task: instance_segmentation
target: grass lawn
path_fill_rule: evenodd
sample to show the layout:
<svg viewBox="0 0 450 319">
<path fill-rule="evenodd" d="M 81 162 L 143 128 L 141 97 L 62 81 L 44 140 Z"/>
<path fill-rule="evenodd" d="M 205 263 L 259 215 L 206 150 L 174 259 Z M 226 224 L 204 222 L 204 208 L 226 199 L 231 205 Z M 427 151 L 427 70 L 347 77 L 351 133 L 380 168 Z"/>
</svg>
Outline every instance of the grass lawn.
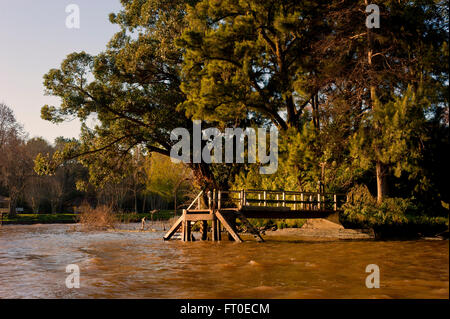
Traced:
<svg viewBox="0 0 450 319">
<path fill-rule="evenodd" d="M 3 215 L 3 222 L 10 224 L 21 224 L 44 223 L 42 224 L 49 223 L 72 223 L 76 221 L 76 214 L 18 214 L 12 218 L 7 215 Z"/>
<path fill-rule="evenodd" d="M 70 223 L 76 223 L 77 221 L 78 214 L 72 214 L 69 213 L 65 214 L 18 214 L 12 218 L 7 215 L 3 215 L 3 224 L 33 224 Z M 174 216 L 173 210 L 162 210 L 152 215 L 149 213 L 142 213 L 138 214 L 130 213 L 118 213 L 117 216 L 120 222 L 128 223 L 131 222 L 140 222 L 143 217 L 146 217 L 146 221 L 155 220 L 168 220 Z"/>
</svg>

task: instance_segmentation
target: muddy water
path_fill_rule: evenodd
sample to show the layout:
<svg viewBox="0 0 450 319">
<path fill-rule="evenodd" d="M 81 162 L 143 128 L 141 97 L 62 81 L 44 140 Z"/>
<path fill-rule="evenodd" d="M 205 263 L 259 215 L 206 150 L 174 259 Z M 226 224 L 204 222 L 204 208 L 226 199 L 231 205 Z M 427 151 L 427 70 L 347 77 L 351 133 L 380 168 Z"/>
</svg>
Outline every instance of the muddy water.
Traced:
<svg viewBox="0 0 450 319">
<path fill-rule="evenodd" d="M 42 225 L 22 226 L 13 225 L 0 227 L 0 298 L 331 298 L 449 298 L 449 241 L 310 241 L 292 240 L 288 241 L 271 236 L 266 243 L 247 242 L 240 244 L 225 242 L 218 243 L 204 242 L 183 243 L 179 241 L 162 242 L 163 232 L 135 232 L 123 230 L 112 232 L 75 232 L 72 225 Z M 81 274 L 81 289 L 68 289 L 65 285 L 66 276 L 65 269 L 67 264 L 78 264 Z M 365 285 L 365 269 L 368 264 L 377 264 L 380 268 L 380 289 L 368 289 Z M 130 229 L 139 227 L 133 224 Z"/>
</svg>

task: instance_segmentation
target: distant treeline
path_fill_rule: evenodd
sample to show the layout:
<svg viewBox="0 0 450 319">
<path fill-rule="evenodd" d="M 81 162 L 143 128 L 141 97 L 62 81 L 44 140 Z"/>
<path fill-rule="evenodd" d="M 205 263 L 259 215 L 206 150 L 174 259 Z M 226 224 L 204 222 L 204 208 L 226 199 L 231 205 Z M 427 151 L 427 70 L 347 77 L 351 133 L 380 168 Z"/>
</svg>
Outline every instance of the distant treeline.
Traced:
<svg viewBox="0 0 450 319">
<path fill-rule="evenodd" d="M 89 171 L 76 159 L 67 161 L 57 167 L 52 174 L 41 176 L 35 172 L 35 160 L 38 154 L 48 154 L 52 157 L 57 151 L 62 151 L 67 144 L 77 141 L 58 137 L 52 145 L 42 138 L 28 138 L 21 126 L 16 120 L 12 110 L 4 104 L 0 104 L 0 195 L 10 198 L 12 215 L 17 208 L 23 208 L 25 213 L 59 213 L 76 212 L 80 205 L 87 203 L 93 206 L 102 205 L 111 205 L 115 210 L 129 212 L 147 213 L 152 210 L 173 209 L 175 192 L 179 195 L 178 204 L 189 194 L 190 188 L 188 182 L 190 178 L 190 172 L 179 166 L 172 164 L 169 159 L 156 155 L 152 157 L 135 153 L 131 160 L 123 164 L 129 166 L 132 170 L 116 179 L 105 181 L 100 185 L 94 185 L 89 182 Z M 160 174 L 163 170 L 169 173 Z"/>
</svg>

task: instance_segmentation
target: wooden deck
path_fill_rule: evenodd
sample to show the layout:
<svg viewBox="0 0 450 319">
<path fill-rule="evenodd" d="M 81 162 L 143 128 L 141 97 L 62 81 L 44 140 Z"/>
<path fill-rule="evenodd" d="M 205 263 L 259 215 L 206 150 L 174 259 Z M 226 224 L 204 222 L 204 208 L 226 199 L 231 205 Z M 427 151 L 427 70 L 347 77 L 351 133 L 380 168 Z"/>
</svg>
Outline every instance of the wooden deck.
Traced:
<svg viewBox="0 0 450 319">
<path fill-rule="evenodd" d="M 337 214 L 342 204 L 346 201 L 346 194 L 281 191 L 255 190 L 226 191 L 215 191 L 204 194 L 202 190 L 187 209 L 183 210 L 183 214 L 165 235 L 163 240 L 170 240 L 177 231 L 181 230 L 181 241 L 193 241 L 192 228 L 197 222 L 201 223 L 202 240 L 221 241 L 223 229 L 228 233 L 229 240 L 243 242 L 236 229 L 236 220 L 239 219 L 246 229 L 255 236 L 257 240 L 264 241 L 258 230 L 247 220 L 251 218 L 278 219 L 296 219 L 325 218 Z"/>
</svg>

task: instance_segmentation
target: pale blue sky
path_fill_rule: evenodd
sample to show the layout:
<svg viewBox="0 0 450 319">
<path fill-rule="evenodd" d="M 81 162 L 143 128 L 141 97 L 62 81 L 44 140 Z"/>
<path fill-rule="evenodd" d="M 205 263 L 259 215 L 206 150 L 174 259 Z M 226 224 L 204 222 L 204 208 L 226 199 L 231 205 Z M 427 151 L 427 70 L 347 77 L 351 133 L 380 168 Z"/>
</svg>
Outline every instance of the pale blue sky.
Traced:
<svg viewBox="0 0 450 319">
<path fill-rule="evenodd" d="M 0 0 L 0 102 L 4 102 L 14 110 L 16 117 L 24 126 L 30 137 L 41 136 L 52 142 L 57 136 L 75 137 L 79 135 L 79 124 L 78 120 L 58 125 L 40 119 L 40 109 L 45 104 L 58 105 L 59 99 L 44 95 L 43 83 L 43 75 L 53 68 L 58 68 L 63 59 L 70 53 L 77 51 L 85 51 L 92 54 L 96 54 L 103 50 L 106 44 L 114 33 L 118 31 L 118 27 L 110 23 L 108 17 L 109 13 L 119 11 L 121 7 L 119 0 L 73 0 L 69 1 L 61 0 Z M 68 4 L 77 4 L 80 9 L 80 29 L 68 29 L 65 24 L 67 15 L 65 9 Z"/>
</svg>

